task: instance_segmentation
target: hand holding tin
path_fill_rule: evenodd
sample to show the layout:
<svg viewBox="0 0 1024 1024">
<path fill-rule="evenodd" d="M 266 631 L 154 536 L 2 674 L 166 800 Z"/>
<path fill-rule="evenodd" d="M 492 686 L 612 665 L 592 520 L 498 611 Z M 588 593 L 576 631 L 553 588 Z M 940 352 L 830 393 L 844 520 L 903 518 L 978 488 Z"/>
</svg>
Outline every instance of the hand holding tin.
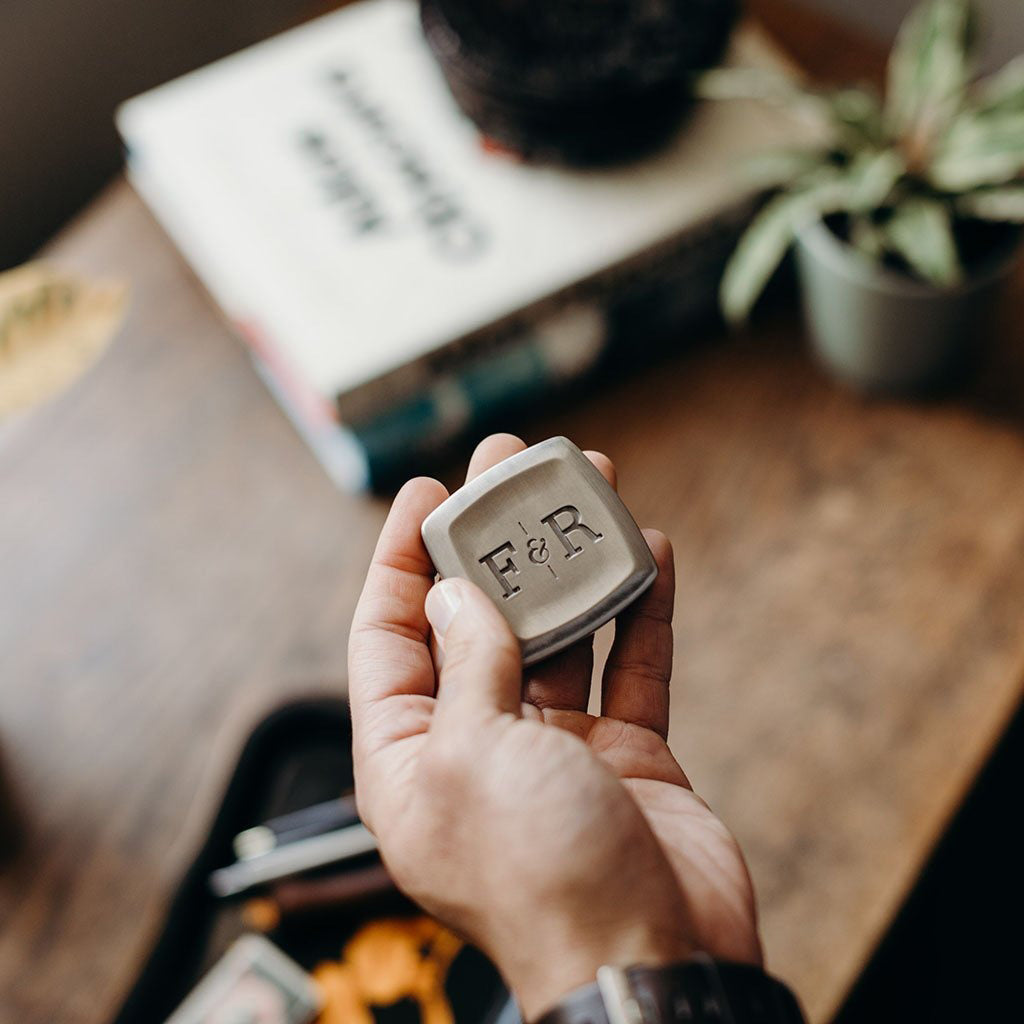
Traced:
<svg viewBox="0 0 1024 1024">
<path fill-rule="evenodd" d="M 402 488 L 383 529 L 352 627 L 349 663 L 359 809 L 398 884 L 424 907 L 488 953 L 515 990 L 527 1019 L 533 1019 L 570 989 L 591 979 L 600 964 L 666 963 L 698 948 L 725 959 L 759 962 L 760 954 L 750 880 L 735 841 L 691 788 L 667 744 L 674 582 L 671 547 L 657 530 L 643 535 L 659 571 L 635 605 L 617 617 L 615 639 L 602 675 L 601 716 L 588 715 L 594 647 L 584 638 L 523 674 L 520 644 L 498 607 L 514 607 L 548 575 L 545 564 L 532 562 L 522 534 L 483 538 L 472 565 L 490 591 L 459 577 L 434 582 L 435 570 L 420 534 L 425 519 L 449 497 L 440 482 L 420 478 Z M 549 558 L 570 569 L 603 548 L 614 532 L 583 489 L 522 520 L 532 539 L 546 538 Z M 525 445 L 508 435 L 488 438 L 470 464 L 470 482 Z M 505 574 L 522 592 L 508 600 L 490 568 L 478 561 L 508 539 L 518 573 Z M 581 552 L 572 557 L 541 519 L 571 502 L 598 540 L 574 528 L 572 515 L 556 516 L 563 533 Z M 444 638 L 444 664 L 438 670 L 430 649 L 431 633 Z M 615 471 L 605 456 L 589 454 L 611 486 Z M 516 509 L 495 502 L 496 528 Z"/>
</svg>

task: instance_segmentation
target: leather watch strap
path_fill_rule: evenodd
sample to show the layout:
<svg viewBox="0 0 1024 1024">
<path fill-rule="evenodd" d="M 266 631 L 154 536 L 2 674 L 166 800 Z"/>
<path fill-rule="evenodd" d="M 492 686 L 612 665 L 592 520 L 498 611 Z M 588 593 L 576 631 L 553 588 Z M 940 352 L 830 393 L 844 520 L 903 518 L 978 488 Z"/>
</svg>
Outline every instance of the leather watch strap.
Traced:
<svg viewBox="0 0 1024 1024">
<path fill-rule="evenodd" d="M 570 993 L 555 1007 L 540 1018 L 535 1024 L 804 1024 L 804 1018 L 795 997 L 784 984 L 755 966 L 715 960 L 699 955 L 683 963 L 661 967 L 636 966 L 617 973 L 624 981 L 622 999 L 593 983 Z"/>
</svg>

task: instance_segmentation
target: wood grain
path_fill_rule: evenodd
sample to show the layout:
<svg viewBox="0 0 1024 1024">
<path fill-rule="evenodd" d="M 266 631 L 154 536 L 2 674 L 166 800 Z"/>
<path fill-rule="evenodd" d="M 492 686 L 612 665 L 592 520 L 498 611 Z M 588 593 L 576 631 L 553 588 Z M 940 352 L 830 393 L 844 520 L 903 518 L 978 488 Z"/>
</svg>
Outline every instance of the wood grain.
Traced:
<svg viewBox="0 0 1024 1024">
<path fill-rule="evenodd" d="M 782 313 L 745 335 L 681 347 L 677 356 L 529 425 L 529 441 L 561 432 L 616 459 L 624 498 L 640 520 L 670 533 L 679 563 L 678 649 L 672 741 L 699 790 L 737 831 L 756 875 L 770 965 L 798 988 L 814 1022 L 830 1018 L 1020 699 L 1024 661 L 1024 400 L 1019 280 L 1008 310 L 1004 341 L 962 398 L 923 405 L 862 401 L 838 389 L 810 362 L 791 314 Z M 0 1018 L 27 1024 L 97 1024 L 108 1019 L 129 985 L 247 730 L 263 713 L 292 696 L 342 690 L 348 622 L 386 504 L 336 493 L 286 422 L 172 248 L 126 185 L 117 182 L 50 251 L 65 267 L 130 277 L 134 294 L 127 326 L 109 352 L 69 393 L 0 432 L 0 760 L 7 796 L 26 818 L 22 848 L 0 878 Z M 755 5 L 810 69 L 878 74 L 878 54 L 813 16 L 773 3 Z"/>
</svg>

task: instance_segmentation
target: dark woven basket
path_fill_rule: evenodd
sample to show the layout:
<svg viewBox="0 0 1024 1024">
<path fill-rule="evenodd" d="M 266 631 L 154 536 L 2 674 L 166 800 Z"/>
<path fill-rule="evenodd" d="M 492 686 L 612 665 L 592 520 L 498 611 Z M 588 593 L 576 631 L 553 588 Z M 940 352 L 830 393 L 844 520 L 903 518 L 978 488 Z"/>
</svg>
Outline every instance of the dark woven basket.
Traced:
<svg viewBox="0 0 1024 1024">
<path fill-rule="evenodd" d="M 457 103 L 488 139 L 529 159 L 588 165 L 629 160 L 653 149 L 672 133 L 691 104 L 689 82 L 694 72 L 719 61 L 738 10 L 738 0 L 564 0 L 552 3 L 541 0 L 421 0 L 421 17 L 425 34 Z"/>
</svg>

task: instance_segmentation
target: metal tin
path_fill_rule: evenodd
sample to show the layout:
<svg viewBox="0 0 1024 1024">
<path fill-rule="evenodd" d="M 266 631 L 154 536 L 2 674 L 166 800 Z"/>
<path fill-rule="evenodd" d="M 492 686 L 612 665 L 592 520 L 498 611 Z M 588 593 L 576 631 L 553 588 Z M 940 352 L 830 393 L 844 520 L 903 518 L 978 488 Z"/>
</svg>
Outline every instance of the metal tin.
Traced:
<svg viewBox="0 0 1024 1024">
<path fill-rule="evenodd" d="M 472 479 L 427 517 L 422 526 L 423 540 L 440 576 L 468 578 L 488 594 L 504 615 L 521 644 L 525 666 L 541 660 L 588 635 L 622 611 L 652 584 L 658 569 L 645 539 L 618 495 L 581 451 L 565 437 L 555 437 L 520 452 Z"/>
</svg>

